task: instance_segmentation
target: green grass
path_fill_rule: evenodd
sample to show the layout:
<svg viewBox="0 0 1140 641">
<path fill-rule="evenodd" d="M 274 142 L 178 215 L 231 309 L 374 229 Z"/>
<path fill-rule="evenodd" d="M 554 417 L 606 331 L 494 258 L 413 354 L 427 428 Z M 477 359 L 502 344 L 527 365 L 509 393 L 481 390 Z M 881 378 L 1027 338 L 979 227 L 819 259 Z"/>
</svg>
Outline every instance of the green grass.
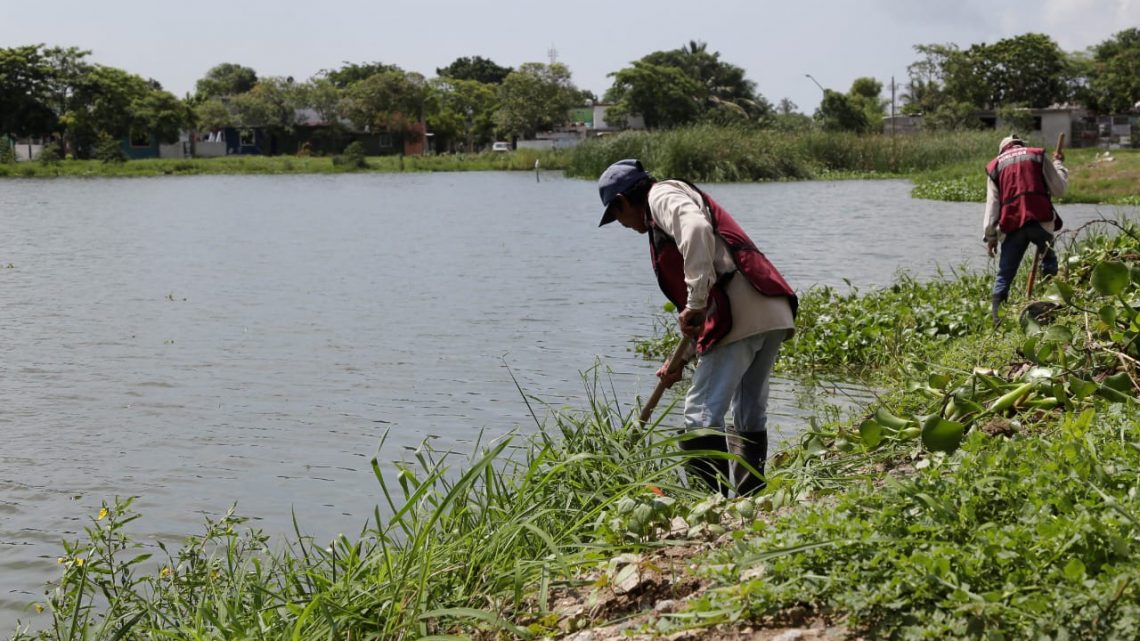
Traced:
<svg viewBox="0 0 1140 641">
<path fill-rule="evenodd" d="M 533 170 L 536 159 L 543 169 L 563 169 L 566 163 L 566 151 L 517 150 L 509 153 L 485 153 L 472 155 L 394 156 L 368 157 L 366 169 L 352 169 L 334 165 L 332 157 L 252 156 L 231 156 L 215 158 L 134 160 L 121 163 L 106 163 L 95 160 L 69 160 L 46 164 L 37 162 L 0 164 L 0 177 L 31 178 L 70 177 L 131 177 L 173 175 L 230 174 L 319 174 L 357 172 L 403 172 L 518 170 Z"/>
<path fill-rule="evenodd" d="M 1072 149 L 1066 151 L 1065 165 L 1069 170 L 1069 186 L 1064 197 L 1057 201 L 1061 203 L 1100 203 L 1130 205 L 1140 204 L 1140 150 L 1115 150 L 1110 153 L 1115 160 L 1107 162 L 1097 158 L 1103 152 L 1097 149 Z M 959 162 L 937 169 L 916 174 L 913 195 L 918 198 L 970 202 L 984 202 L 986 191 L 985 165 L 993 157 L 982 155 L 968 161 Z"/>
</svg>

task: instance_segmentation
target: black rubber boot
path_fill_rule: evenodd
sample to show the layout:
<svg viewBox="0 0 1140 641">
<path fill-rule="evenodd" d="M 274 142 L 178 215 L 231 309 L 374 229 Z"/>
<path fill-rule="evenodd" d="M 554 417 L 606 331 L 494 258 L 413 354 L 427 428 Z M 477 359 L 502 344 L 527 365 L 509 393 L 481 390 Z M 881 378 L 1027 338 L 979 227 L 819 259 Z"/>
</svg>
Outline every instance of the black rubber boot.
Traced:
<svg viewBox="0 0 1140 641">
<path fill-rule="evenodd" d="M 697 479 L 708 487 L 711 491 L 718 492 L 727 496 L 729 489 L 728 483 L 729 475 L 729 462 L 727 458 L 697 455 L 689 455 L 684 463 L 691 487 Z M 690 437 L 686 436 L 678 442 L 679 447 L 683 452 L 706 451 L 727 453 L 727 442 L 724 433 L 715 434 L 711 433 Z"/>
<path fill-rule="evenodd" d="M 999 313 L 999 309 L 1003 301 L 1003 297 L 999 295 L 992 296 L 992 320 L 995 328 L 999 325 L 1000 321 Z"/>
<path fill-rule="evenodd" d="M 764 476 L 768 444 L 766 431 L 744 433 L 730 433 L 728 439 L 729 451 L 758 472 L 759 476 L 751 472 L 738 461 L 731 461 L 731 468 L 737 496 L 748 496 L 764 488 L 766 484 Z"/>
</svg>

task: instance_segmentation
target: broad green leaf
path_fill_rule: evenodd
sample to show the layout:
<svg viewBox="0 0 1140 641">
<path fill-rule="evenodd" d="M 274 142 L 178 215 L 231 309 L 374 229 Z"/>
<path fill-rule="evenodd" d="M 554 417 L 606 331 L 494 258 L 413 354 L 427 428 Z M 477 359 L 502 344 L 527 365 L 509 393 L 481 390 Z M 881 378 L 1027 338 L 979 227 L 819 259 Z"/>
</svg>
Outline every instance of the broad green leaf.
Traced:
<svg viewBox="0 0 1140 641">
<path fill-rule="evenodd" d="M 872 420 L 865 420 L 859 427 L 860 436 L 863 443 L 868 449 L 872 449 L 878 446 L 882 438 L 882 428 L 879 424 Z"/>
<path fill-rule="evenodd" d="M 1073 333 L 1068 327 L 1061 325 L 1051 325 L 1044 333 L 1043 340 L 1050 342 L 1061 344 L 1070 344 L 1073 338 Z"/>
<path fill-rule="evenodd" d="M 951 453 L 957 449 L 963 437 L 965 427 L 960 422 L 946 420 L 936 414 L 928 417 L 924 420 L 921 435 L 923 444 L 929 451 L 939 451 Z"/>
<path fill-rule="evenodd" d="M 1038 340 L 1037 337 L 1029 337 L 1022 345 L 1021 352 L 1026 358 L 1032 361 L 1038 361 L 1037 352 L 1037 348 L 1036 350 Z"/>
<path fill-rule="evenodd" d="M 1063 573 L 1066 578 L 1072 581 L 1078 581 L 1084 577 L 1086 570 L 1085 566 L 1081 560 L 1074 557 L 1064 566 Z"/>
<path fill-rule="evenodd" d="M 1118 372 L 1118 373 L 1108 377 L 1103 381 L 1104 385 L 1112 389 L 1122 392 L 1130 393 L 1133 389 L 1132 380 L 1126 372 Z"/>
<path fill-rule="evenodd" d="M 1084 399 L 1096 392 L 1098 385 L 1095 383 L 1077 378 L 1070 378 L 1069 383 L 1070 387 L 1074 395 L 1076 395 L 1078 399 Z"/>
<path fill-rule="evenodd" d="M 1120 261 L 1105 261 L 1097 264 L 1093 271 L 1092 278 L 1092 284 L 1099 293 L 1103 295 L 1115 296 L 1124 290 L 1130 282 L 1131 276 L 1129 267 Z"/>
<path fill-rule="evenodd" d="M 1101 320 L 1108 325 L 1112 325 L 1116 322 L 1117 316 L 1117 310 L 1115 306 L 1110 304 L 1102 306 L 1099 310 L 1098 314 Z"/>
<path fill-rule="evenodd" d="M 1073 289 L 1069 284 L 1061 281 L 1054 281 L 1047 289 L 1044 295 L 1045 299 L 1055 303 L 1063 302 L 1067 304 L 1071 302 L 1073 295 Z"/>
<path fill-rule="evenodd" d="M 928 383 L 931 388 L 940 390 L 944 390 L 950 381 L 950 377 L 945 374 L 931 374 L 928 379 Z"/>
</svg>

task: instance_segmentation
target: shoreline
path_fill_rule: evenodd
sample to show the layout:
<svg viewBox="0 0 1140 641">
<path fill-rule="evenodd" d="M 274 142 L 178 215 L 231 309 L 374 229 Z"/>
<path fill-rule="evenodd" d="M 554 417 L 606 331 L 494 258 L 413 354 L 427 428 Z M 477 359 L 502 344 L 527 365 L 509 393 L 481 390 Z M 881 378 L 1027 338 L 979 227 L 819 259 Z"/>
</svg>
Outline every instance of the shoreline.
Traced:
<svg viewBox="0 0 1140 641">
<path fill-rule="evenodd" d="M 347 169 L 332 157 L 242 156 L 189 159 L 142 159 L 110 164 L 94 160 L 69 160 L 46 164 L 35 161 L 0 165 L 0 179 L 119 178 L 201 175 L 281 175 L 504 171 L 533 171 L 537 161 L 542 171 L 563 171 L 566 177 L 592 179 L 595 164 L 607 162 L 612 154 L 603 151 L 599 161 L 596 157 L 598 144 L 589 148 L 555 151 L 522 150 L 504 153 L 484 153 L 475 155 L 397 156 L 372 157 L 366 158 L 367 168 Z M 982 169 L 989 158 L 978 155 L 974 160 L 948 159 L 931 167 L 900 170 L 887 168 L 806 166 L 788 170 L 787 174 L 768 174 L 762 171 L 750 178 L 725 174 L 714 167 L 693 177 L 699 182 L 796 182 L 808 180 L 864 180 L 897 179 L 914 182 L 913 198 L 965 202 L 983 202 L 985 198 L 985 180 Z M 1069 203 L 1121 205 L 1140 205 L 1140 150 L 1115 150 L 1106 157 L 1101 149 L 1075 149 L 1066 151 L 1066 165 L 1070 171 L 1070 186 L 1064 198 L 1058 199 L 1060 206 Z M 644 147 L 641 152 L 651 156 L 659 152 Z"/>
</svg>

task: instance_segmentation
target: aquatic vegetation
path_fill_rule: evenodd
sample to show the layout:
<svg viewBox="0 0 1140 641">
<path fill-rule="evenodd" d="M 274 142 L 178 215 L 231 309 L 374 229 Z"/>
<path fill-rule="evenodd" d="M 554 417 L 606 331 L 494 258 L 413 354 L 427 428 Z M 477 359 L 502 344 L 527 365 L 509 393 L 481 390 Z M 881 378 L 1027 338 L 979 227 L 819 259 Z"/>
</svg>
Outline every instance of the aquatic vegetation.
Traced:
<svg viewBox="0 0 1140 641">
<path fill-rule="evenodd" d="M 844 618 L 845 626 L 870 638 L 918 639 L 943 638 L 1077 638 L 1132 639 L 1140 622 L 1140 586 L 1135 581 L 1140 550 L 1140 501 L 1134 487 L 1140 464 L 1140 415 L 1133 406 L 1115 405 L 1079 414 L 1052 417 L 1039 425 L 1048 437 L 1033 434 L 1010 439 L 973 432 L 956 455 L 924 458 L 912 473 L 887 478 L 885 484 L 853 483 L 837 500 L 804 505 L 779 522 L 711 556 L 703 571 L 720 586 L 693 602 L 688 611 L 669 617 L 670 629 L 739 619 L 753 622 Z M 803 549 L 795 555 L 769 553 L 793 546 Z"/>
</svg>

